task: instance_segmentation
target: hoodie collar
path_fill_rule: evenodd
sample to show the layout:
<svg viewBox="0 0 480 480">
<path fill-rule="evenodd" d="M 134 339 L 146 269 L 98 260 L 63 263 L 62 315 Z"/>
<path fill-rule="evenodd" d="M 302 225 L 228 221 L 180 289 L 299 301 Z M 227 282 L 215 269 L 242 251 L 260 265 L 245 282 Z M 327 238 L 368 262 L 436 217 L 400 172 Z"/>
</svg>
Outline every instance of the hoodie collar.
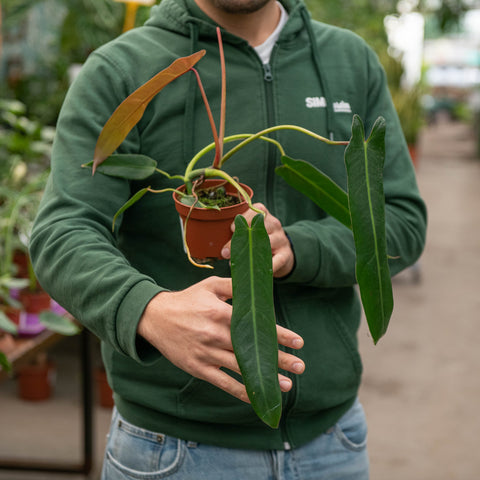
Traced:
<svg viewBox="0 0 480 480">
<path fill-rule="evenodd" d="M 209 38 L 216 42 L 216 23 L 203 12 L 193 0 L 163 0 L 160 4 L 152 8 L 150 18 L 145 25 L 153 26 L 172 31 L 190 38 L 192 53 L 197 50 L 198 43 L 201 38 Z M 279 44 L 293 40 L 301 31 L 306 31 L 310 41 L 310 47 L 318 78 L 328 104 L 326 114 L 326 122 L 328 135 L 333 141 L 333 119 L 331 105 L 331 99 L 327 82 L 322 73 L 321 57 L 316 42 L 311 23 L 311 16 L 302 0 L 280 0 L 289 14 L 289 18 L 282 31 L 278 40 Z M 222 41 L 234 44 L 247 44 L 246 41 L 228 32 L 222 31 Z M 190 110 L 188 101 L 186 111 Z"/>
<path fill-rule="evenodd" d="M 199 38 L 213 38 L 216 42 L 216 23 L 201 10 L 195 2 L 195 0 L 163 0 L 159 5 L 152 7 L 151 12 L 151 16 L 145 25 L 158 27 L 168 30 L 187 36 L 191 35 L 191 25 L 193 24 L 198 32 Z M 279 40 L 285 39 L 287 40 L 304 29 L 304 21 L 300 12 L 307 9 L 301 0 L 280 0 L 289 14 L 289 19 L 283 30 Z M 228 32 L 222 31 L 222 37 L 225 42 L 236 44 L 246 43 L 244 40 Z"/>
</svg>

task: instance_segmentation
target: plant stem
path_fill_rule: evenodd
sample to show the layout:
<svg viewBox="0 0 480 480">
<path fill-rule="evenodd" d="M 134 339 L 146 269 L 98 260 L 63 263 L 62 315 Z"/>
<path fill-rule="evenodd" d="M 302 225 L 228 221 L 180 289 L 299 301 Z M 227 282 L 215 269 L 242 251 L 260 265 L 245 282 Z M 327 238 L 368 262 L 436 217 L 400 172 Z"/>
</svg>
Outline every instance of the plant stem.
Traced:
<svg viewBox="0 0 480 480">
<path fill-rule="evenodd" d="M 195 74 L 198 86 L 200 90 L 207 114 L 211 128 L 214 140 L 214 144 L 217 152 L 219 152 L 221 148 L 219 138 L 215 124 L 212 112 L 199 74 L 197 70 L 192 67 L 191 70 Z"/>
<path fill-rule="evenodd" d="M 301 127 L 293 125 L 280 125 L 271 127 L 261 131 L 253 135 L 246 139 L 235 147 L 230 150 L 222 159 L 220 166 L 221 167 L 229 158 L 246 145 L 254 140 L 272 132 L 280 130 L 292 130 L 301 132 L 319 140 L 329 145 L 348 145 L 349 141 L 334 141 Z"/>
<path fill-rule="evenodd" d="M 155 171 L 167 177 L 168 179 L 173 180 L 177 179 L 180 180 L 184 181 L 184 177 L 181 175 L 170 175 L 169 173 L 157 168 L 155 168 Z"/>
<path fill-rule="evenodd" d="M 211 143 L 198 152 L 191 160 L 186 168 L 184 178 L 191 178 L 191 173 L 197 162 L 207 153 L 215 148 L 215 143 Z M 249 138 L 254 134 L 238 134 L 230 136 L 224 138 L 224 143 L 235 141 L 247 138 Z M 281 155 L 285 155 L 285 151 L 279 142 L 271 138 L 263 136 L 260 136 L 259 139 L 275 144 L 280 151 Z M 222 164 L 224 163 L 222 160 Z"/>
<path fill-rule="evenodd" d="M 225 131 L 226 102 L 226 73 L 224 52 L 222 39 L 220 27 L 217 27 L 216 31 L 218 40 L 219 52 L 221 67 L 221 103 L 220 120 L 218 140 L 218 144 L 216 153 L 213 165 L 213 168 L 219 168 L 221 160 L 223 156 L 223 146 Z"/>
</svg>

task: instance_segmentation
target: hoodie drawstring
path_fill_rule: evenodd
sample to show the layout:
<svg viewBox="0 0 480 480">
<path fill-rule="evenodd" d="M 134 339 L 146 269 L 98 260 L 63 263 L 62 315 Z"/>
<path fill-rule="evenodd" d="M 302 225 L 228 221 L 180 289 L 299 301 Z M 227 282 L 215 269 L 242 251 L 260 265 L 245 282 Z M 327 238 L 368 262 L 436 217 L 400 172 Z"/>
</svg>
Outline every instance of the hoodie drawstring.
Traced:
<svg viewBox="0 0 480 480">
<path fill-rule="evenodd" d="M 312 55 L 320 86 L 324 94 L 326 101 L 326 129 L 330 140 L 334 139 L 333 129 L 332 127 L 334 122 L 333 119 L 332 100 L 328 89 L 328 85 L 326 81 L 324 81 L 322 74 L 322 70 L 319 52 L 316 45 L 315 38 L 311 24 L 309 13 L 304 8 L 301 11 L 303 21 L 310 40 Z"/>
<path fill-rule="evenodd" d="M 183 124 L 184 141 L 183 142 L 183 157 L 187 164 L 194 155 L 194 129 L 191 127 L 194 122 L 194 118 L 196 95 L 197 89 L 195 76 L 193 72 L 189 72 L 189 81 L 185 104 L 185 112 Z M 188 23 L 190 30 L 190 39 L 191 43 L 190 48 L 190 53 L 193 54 L 198 50 L 198 26 L 193 22 Z"/>
</svg>

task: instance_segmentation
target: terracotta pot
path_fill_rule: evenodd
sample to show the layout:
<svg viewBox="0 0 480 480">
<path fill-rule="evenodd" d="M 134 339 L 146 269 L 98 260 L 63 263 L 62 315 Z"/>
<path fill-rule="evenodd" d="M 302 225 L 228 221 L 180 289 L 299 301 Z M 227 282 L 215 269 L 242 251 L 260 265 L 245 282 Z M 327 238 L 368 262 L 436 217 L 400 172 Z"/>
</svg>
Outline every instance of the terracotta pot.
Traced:
<svg viewBox="0 0 480 480">
<path fill-rule="evenodd" d="M 220 211 L 212 209 L 199 208 L 195 207 L 189 217 L 186 230 L 186 240 L 190 253 L 193 258 L 203 260 L 213 258 L 221 259 L 221 251 L 225 244 L 230 240 L 232 235 L 231 226 L 234 219 L 237 215 L 245 212 L 248 208 L 248 203 L 244 200 L 239 204 L 227 207 L 222 207 Z M 190 207 L 181 203 L 177 197 L 179 196 L 174 192 L 173 197 L 177 211 L 181 217 L 182 235 L 186 218 L 190 211 Z M 207 188 L 217 185 L 224 184 L 225 180 L 210 179 L 206 179 L 203 186 Z M 227 194 L 239 195 L 234 187 L 227 183 L 225 187 Z M 244 184 L 240 184 L 245 190 L 251 198 L 254 195 L 252 189 Z M 178 189 L 184 191 L 185 187 L 183 186 Z"/>
<path fill-rule="evenodd" d="M 27 289 L 22 289 L 19 294 L 19 299 L 23 306 L 24 310 L 21 312 L 20 317 L 18 332 L 21 335 L 35 335 L 43 331 L 46 327 L 39 322 L 39 313 L 50 310 L 51 306 L 51 298 L 44 290 L 35 291 L 31 291 Z"/>
<path fill-rule="evenodd" d="M 114 404 L 113 397 L 113 392 L 108 382 L 106 373 L 103 368 L 98 368 L 95 372 L 95 378 L 97 394 L 98 401 L 100 406 L 108 408 L 113 408 Z"/>
<path fill-rule="evenodd" d="M 46 310 L 50 310 L 51 304 L 51 299 L 49 295 L 45 291 L 41 290 L 31 291 L 27 289 L 20 290 L 19 299 L 27 313 L 39 313 Z"/>
<path fill-rule="evenodd" d="M 29 278 L 29 258 L 27 253 L 23 251 L 19 250 L 15 250 L 13 258 L 13 261 L 17 268 L 17 276 L 20 278 Z"/>
<path fill-rule="evenodd" d="M 48 361 L 44 363 L 31 364 L 21 367 L 18 371 L 18 394 L 21 399 L 32 401 L 41 401 L 49 399 L 52 394 L 55 382 L 55 376 L 56 370 L 53 363 Z"/>
<path fill-rule="evenodd" d="M 8 306 L 9 307 L 6 307 L 4 311 L 6 315 L 12 322 L 18 326 L 20 323 L 20 319 L 21 311 L 17 308 L 12 307 Z"/>
</svg>

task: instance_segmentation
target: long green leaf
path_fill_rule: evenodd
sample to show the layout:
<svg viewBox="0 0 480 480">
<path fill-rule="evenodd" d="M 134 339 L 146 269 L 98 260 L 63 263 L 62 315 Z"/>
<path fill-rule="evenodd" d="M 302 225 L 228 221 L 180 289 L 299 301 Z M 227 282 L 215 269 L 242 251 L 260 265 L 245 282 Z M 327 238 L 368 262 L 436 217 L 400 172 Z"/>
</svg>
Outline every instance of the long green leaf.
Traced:
<svg viewBox="0 0 480 480">
<path fill-rule="evenodd" d="M 273 279 L 270 242 L 263 221 L 263 215 L 255 215 L 250 228 L 244 217 L 239 215 L 235 220 L 235 230 L 231 244 L 231 265 L 233 288 L 233 312 L 231 326 L 232 341 L 234 350 L 252 407 L 260 419 L 272 428 L 277 428 L 281 417 L 282 401 L 278 378 L 278 348 L 273 298 Z"/>
<path fill-rule="evenodd" d="M 145 187 L 134 194 L 119 210 L 115 213 L 112 224 L 112 231 L 114 231 L 116 221 L 120 215 L 137 202 L 150 190 L 150 187 Z"/>
<path fill-rule="evenodd" d="M 139 154 L 113 154 L 107 158 L 97 167 L 96 171 L 110 176 L 133 180 L 141 180 L 150 176 L 154 173 L 158 163 L 153 159 L 147 156 Z M 89 162 L 81 166 L 93 168 L 93 161 Z"/>
<path fill-rule="evenodd" d="M 386 331 L 393 309 L 393 295 L 387 255 L 385 223 L 385 201 L 383 187 L 383 173 L 385 154 L 385 121 L 381 116 L 374 124 L 370 137 L 365 141 L 365 133 L 361 119 L 355 114 L 352 125 L 352 138 L 345 152 L 345 160 L 348 177 L 348 191 L 356 253 L 356 274 L 366 318 L 373 339 L 375 344 Z"/>
<path fill-rule="evenodd" d="M 290 185 L 308 197 L 327 213 L 351 229 L 351 221 L 349 209 L 347 193 L 322 172 L 312 165 L 302 160 L 296 160 L 282 155 L 282 166 L 276 168 L 276 172 Z"/>
<path fill-rule="evenodd" d="M 176 59 L 172 64 L 157 74 L 127 97 L 117 108 L 104 126 L 97 141 L 93 162 L 93 172 L 95 172 L 97 166 L 113 153 L 123 141 L 131 130 L 141 119 L 146 108 L 152 99 L 167 85 L 177 78 L 189 71 L 205 54 L 205 49 L 188 56 Z"/>
</svg>

